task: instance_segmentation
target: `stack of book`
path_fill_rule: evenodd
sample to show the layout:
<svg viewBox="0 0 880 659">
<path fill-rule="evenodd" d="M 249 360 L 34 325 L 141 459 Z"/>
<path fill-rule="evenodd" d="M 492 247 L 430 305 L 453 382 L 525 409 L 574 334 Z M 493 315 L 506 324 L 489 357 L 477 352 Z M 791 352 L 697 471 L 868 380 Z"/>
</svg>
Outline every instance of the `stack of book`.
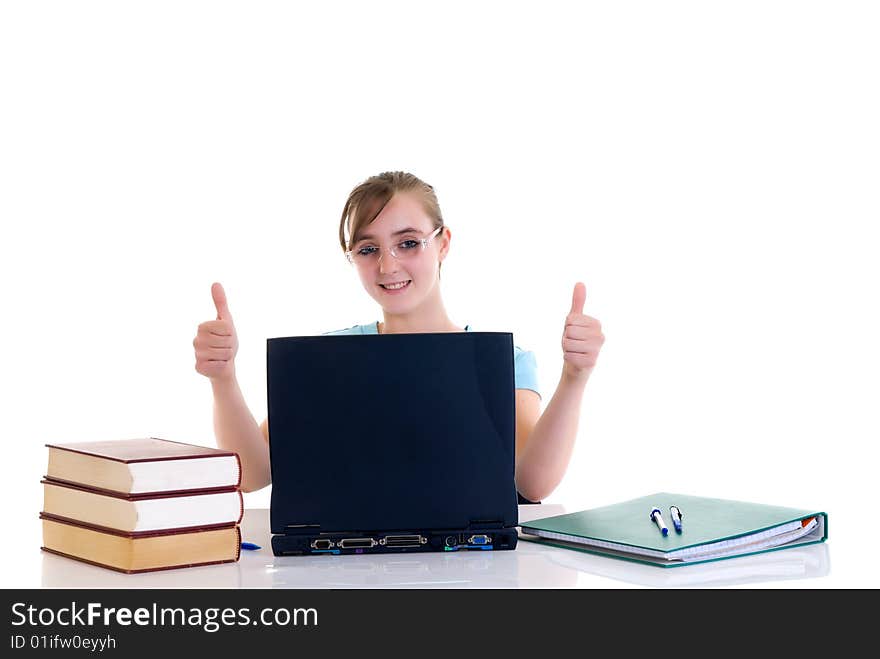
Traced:
<svg viewBox="0 0 880 659">
<path fill-rule="evenodd" d="M 44 500 L 42 513 L 43 550 L 114 570 L 131 573 L 238 561 L 240 555 L 241 539 L 239 525 L 243 516 L 243 498 L 240 490 L 241 470 L 239 455 L 230 451 L 150 437 L 142 438 L 46 445 L 49 449 L 47 473 L 42 481 Z"/>
</svg>

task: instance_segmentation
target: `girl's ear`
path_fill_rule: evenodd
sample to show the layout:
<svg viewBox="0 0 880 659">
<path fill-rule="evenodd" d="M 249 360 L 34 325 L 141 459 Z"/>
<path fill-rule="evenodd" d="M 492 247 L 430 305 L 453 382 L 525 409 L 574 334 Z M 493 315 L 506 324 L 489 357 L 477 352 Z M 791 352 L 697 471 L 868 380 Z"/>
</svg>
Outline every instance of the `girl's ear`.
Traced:
<svg viewBox="0 0 880 659">
<path fill-rule="evenodd" d="M 444 226 L 439 235 L 440 241 L 440 247 L 439 258 L 441 262 L 445 259 L 450 247 L 451 239 L 451 232 L 448 227 Z"/>
</svg>

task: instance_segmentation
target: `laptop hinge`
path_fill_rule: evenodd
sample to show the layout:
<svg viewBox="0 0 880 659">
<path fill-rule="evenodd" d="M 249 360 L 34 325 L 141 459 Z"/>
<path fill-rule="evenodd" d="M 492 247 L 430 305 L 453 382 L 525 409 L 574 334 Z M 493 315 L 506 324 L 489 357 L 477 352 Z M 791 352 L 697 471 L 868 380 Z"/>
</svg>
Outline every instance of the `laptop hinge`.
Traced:
<svg viewBox="0 0 880 659">
<path fill-rule="evenodd" d="M 483 529 L 498 528 L 504 528 L 503 522 L 498 520 L 483 520 L 477 519 L 475 520 L 470 520 L 469 524 L 469 528 L 479 528 Z"/>
</svg>

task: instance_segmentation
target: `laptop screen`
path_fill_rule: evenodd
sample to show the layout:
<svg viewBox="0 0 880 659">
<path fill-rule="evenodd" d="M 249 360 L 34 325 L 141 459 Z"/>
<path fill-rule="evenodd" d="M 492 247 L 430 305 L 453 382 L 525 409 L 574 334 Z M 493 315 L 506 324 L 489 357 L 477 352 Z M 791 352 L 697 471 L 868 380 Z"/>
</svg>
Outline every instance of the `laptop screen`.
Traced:
<svg viewBox="0 0 880 659">
<path fill-rule="evenodd" d="M 320 532 L 466 528 L 471 524 L 492 523 L 513 527 L 517 522 L 517 499 L 514 480 L 515 413 L 512 334 L 499 332 L 443 333 L 282 337 L 267 339 L 267 390 L 272 486 L 270 514 L 272 533 L 297 532 L 301 527 Z"/>
</svg>

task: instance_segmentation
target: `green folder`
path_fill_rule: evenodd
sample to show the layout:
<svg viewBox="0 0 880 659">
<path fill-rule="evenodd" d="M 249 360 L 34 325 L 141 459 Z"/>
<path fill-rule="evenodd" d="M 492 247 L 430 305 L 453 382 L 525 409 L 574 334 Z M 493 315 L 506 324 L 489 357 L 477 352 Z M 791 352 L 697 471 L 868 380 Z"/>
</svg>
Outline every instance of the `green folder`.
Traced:
<svg viewBox="0 0 880 659">
<path fill-rule="evenodd" d="M 662 492 L 647 496 L 592 509 L 533 520 L 521 524 L 520 539 L 664 567 L 678 567 L 824 542 L 827 538 L 827 516 L 825 512 L 776 506 L 751 502 Z M 676 532 L 670 512 L 670 506 L 675 506 L 681 511 L 681 532 Z M 668 532 L 665 536 L 650 514 L 654 508 L 659 509 Z"/>
</svg>

